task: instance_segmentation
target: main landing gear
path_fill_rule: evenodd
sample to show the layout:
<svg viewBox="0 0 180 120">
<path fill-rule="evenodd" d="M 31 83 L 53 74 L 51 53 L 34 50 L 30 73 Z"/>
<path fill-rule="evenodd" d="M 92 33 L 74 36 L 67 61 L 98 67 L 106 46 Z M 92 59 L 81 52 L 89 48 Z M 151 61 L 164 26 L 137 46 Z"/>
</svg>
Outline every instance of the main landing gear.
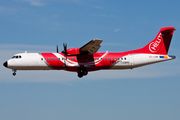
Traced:
<svg viewBox="0 0 180 120">
<path fill-rule="evenodd" d="M 16 74 L 17 69 L 16 71 L 16 69 L 12 69 L 13 73 L 13 76 L 17 75 Z"/>
<path fill-rule="evenodd" d="M 88 71 L 86 70 L 81 69 L 80 71 L 79 69 L 78 76 L 79 78 L 83 78 L 82 77 L 87 75 L 88 73 Z"/>
</svg>

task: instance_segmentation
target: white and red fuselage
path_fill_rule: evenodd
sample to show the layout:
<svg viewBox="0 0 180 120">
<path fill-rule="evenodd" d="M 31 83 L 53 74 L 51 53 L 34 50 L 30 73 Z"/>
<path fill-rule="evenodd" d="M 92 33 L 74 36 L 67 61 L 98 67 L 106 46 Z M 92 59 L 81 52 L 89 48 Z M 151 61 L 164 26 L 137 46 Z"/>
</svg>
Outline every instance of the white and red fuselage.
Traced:
<svg viewBox="0 0 180 120">
<path fill-rule="evenodd" d="M 175 56 L 173 56 L 167 55 L 172 36 L 175 29 L 174 27 L 166 27 L 161 29 L 155 39 L 148 44 L 144 47 L 139 49 L 120 53 L 109 53 L 108 51 L 104 53 L 96 53 L 97 49 L 96 50 L 95 53 L 91 54 L 86 53 L 86 51 L 82 54 L 81 55 L 82 50 L 86 50 L 83 48 L 79 53 L 79 47 L 78 49 L 78 53 L 76 54 L 71 55 L 71 54 L 68 55 L 64 53 L 20 53 L 15 55 L 9 60 L 4 63 L 4 66 L 8 68 L 13 69 L 15 73 L 17 69 L 18 70 L 64 70 L 73 72 L 77 72 L 79 77 L 86 76 L 88 72 L 93 71 L 105 69 L 130 69 L 142 66 L 160 62 L 175 59 Z M 94 49 L 97 46 L 93 45 Z M 100 48 L 100 43 L 98 44 Z M 88 49 L 90 48 L 88 45 Z M 87 44 L 86 47 L 87 49 Z"/>
</svg>

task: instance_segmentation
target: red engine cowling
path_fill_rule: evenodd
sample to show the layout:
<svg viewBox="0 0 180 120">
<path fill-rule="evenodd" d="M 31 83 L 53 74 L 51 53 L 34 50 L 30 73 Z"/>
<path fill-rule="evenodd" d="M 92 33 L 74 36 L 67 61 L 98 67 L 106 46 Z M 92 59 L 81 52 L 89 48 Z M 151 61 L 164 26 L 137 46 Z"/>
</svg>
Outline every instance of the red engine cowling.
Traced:
<svg viewBox="0 0 180 120">
<path fill-rule="evenodd" d="M 80 54 L 80 53 L 79 49 L 81 48 L 69 48 L 71 49 L 67 49 L 67 55 L 76 55 Z"/>
</svg>

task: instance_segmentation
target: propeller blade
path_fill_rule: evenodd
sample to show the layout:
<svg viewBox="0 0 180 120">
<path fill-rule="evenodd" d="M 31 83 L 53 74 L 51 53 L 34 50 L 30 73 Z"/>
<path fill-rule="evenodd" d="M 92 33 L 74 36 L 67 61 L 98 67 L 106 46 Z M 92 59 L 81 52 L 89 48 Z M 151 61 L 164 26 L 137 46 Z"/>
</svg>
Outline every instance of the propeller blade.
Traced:
<svg viewBox="0 0 180 120">
<path fill-rule="evenodd" d="M 64 51 L 63 49 L 62 53 L 67 54 L 67 44 L 63 43 Z"/>
<path fill-rule="evenodd" d="M 57 44 L 57 53 L 59 53 L 58 46 Z"/>
<path fill-rule="evenodd" d="M 65 52 L 67 49 L 67 44 L 63 43 L 64 48 Z"/>
</svg>

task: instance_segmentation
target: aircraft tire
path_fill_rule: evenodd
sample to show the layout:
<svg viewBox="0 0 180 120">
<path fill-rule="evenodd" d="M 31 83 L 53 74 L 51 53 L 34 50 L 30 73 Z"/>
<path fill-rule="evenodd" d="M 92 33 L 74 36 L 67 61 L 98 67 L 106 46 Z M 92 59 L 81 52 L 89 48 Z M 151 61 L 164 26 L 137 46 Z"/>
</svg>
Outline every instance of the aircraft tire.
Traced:
<svg viewBox="0 0 180 120">
<path fill-rule="evenodd" d="M 83 72 L 78 72 L 78 77 L 81 78 L 83 77 Z"/>
<path fill-rule="evenodd" d="M 13 76 L 17 75 L 15 74 L 17 73 L 13 73 Z"/>
<path fill-rule="evenodd" d="M 85 77 L 88 73 L 88 71 L 86 70 L 85 71 L 84 69 L 83 74 Z"/>
</svg>

